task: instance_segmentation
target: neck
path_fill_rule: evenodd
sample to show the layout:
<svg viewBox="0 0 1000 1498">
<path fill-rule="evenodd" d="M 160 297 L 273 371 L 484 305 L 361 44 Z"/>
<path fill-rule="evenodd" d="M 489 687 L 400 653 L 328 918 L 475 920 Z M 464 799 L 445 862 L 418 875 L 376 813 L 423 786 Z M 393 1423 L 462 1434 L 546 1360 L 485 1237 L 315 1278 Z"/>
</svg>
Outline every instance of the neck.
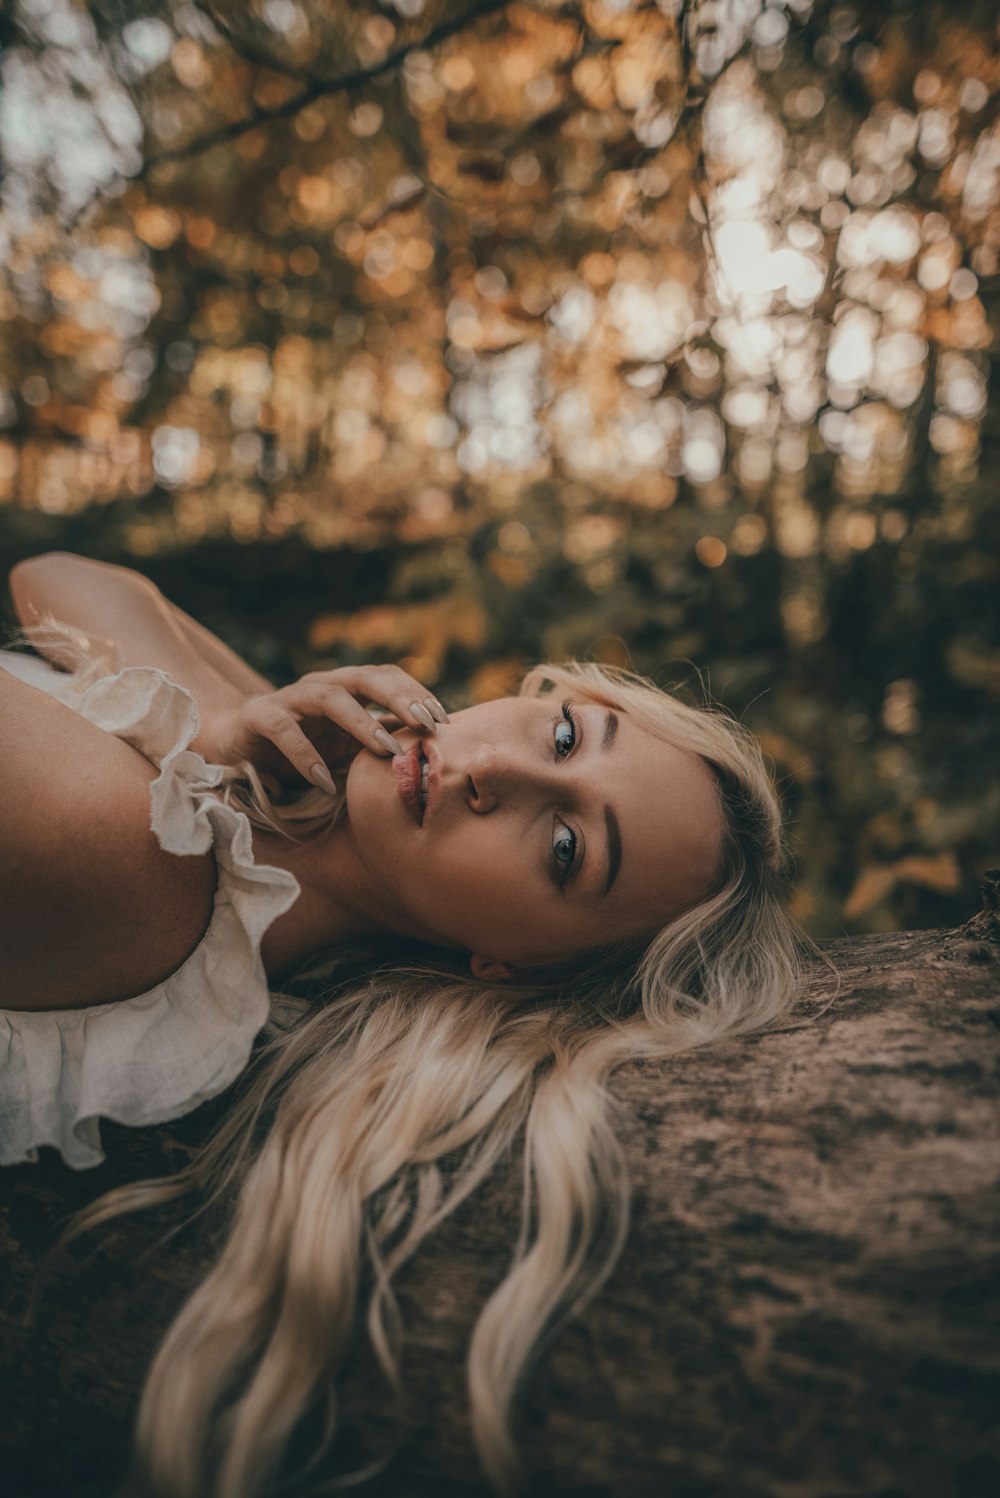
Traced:
<svg viewBox="0 0 1000 1498">
<path fill-rule="evenodd" d="M 354 938 L 384 934 L 388 928 L 374 917 L 375 892 L 367 888 L 367 879 L 350 855 L 349 840 L 342 836 L 339 824 L 318 838 L 298 843 L 271 831 L 253 827 L 252 836 L 255 860 L 289 870 L 299 882 L 301 893 L 290 909 L 270 925 L 262 941 L 261 954 L 269 981 L 286 976 L 317 950 Z"/>
</svg>

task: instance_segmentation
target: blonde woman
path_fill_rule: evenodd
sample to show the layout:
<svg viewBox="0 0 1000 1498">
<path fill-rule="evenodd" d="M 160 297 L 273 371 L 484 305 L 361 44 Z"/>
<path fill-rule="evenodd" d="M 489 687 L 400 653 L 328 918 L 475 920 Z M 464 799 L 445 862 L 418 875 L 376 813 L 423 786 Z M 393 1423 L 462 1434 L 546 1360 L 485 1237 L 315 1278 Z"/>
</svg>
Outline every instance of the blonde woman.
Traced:
<svg viewBox="0 0 1000 1498">
<path fill-rule="evenodd" d="M 236 1202 L 222 1255 L 173 1324 L 148 1376 L 139 1417 L 136 1449 L 148 1492 L 158 1498 L 250 1498 L 264 1492 L 301 1417 L 319 1398 L 336 1427 L 335 1377 L 345 1358 L 364 1253 L 376 1270 L 366 1329 L 386 1375 L 397 1384 L 401 1325 L 390 1281 L 407 1257 L 523 1138 L 525 1206 L 514 1266 L 483 1306 L 468 1352 L 472 1428 L 485 1474 L 496 1493 L 516 1493 L 521 1475 L 507 1420 L 518 1380 L 555 1314 L 578 1309 L 606 1278 L 622 1246 L 629 1196 L 605 1082 L 615 1065 L 638 1056 L 665 1060 L 721 1037 L 758 1028 L 785 1012 L 799 989 L 804 942 L 787 914 L 779 806 L 755 739 L 722 711 L 691 708 L 632 673 L 587 664 L 543 665 L 528 673 L 518 695 L 449 714 L 413 676 L 389 666 L 319 671 L 277 691 L 137 573 L 57 552 L 21 563 L 10 576 L 16 613 L 40 655 L 0 654 L 0 763 L 16 795 L 0 797 L 0 919 L 5 957 L 0 1042 L 0 1160 L 14 1164 L 53 1144 L 75 1168 L 100 1162 L 99 1117 L 140 1125 L 176 1117 L 223 1090 L 249 1063 L 255 1035 L 272 1026 L 225 1124 L 188 1171 L 109 1194 L 80 1217 L 78 1231 L 123 1211 L 186 1194 Z M 331 975 L 323 999 L 274 1016 L 272 990 L 317 958 Z M 596 1266 L 588 1256 L 603 1218 L 612 1222 L 611 1248 Z"/>
</svg>

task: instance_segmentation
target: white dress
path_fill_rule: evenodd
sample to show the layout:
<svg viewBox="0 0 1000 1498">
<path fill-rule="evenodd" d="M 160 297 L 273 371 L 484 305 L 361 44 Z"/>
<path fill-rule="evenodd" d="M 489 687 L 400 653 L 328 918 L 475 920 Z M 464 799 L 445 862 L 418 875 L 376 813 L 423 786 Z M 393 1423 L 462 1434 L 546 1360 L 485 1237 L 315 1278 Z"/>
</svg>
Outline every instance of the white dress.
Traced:
<svg viewBox="0 0 1000 1498">
<path fill-rule="evenodd" d="M 171 976 L 141 996 L 80 1009 L 33 1011 L 0 1009 L 0 1165 L 38 1160 L 38 1145 L 55 1146 L 72 1168 L 85 1168 L 101 1163 L 100 1116 L 133 1126 L 174 1120 L 225 1089 L 248 1063 L 254 1038 L 268 1020 L 272 1001 L 259 948 L 266 930 L 297 898 L 301 888 L 291 872 L 255 862 L 248 817 L 211 794 L 223 772 L 188 747 L 199 727 L 193 697 L 160 669 L 133 666 L 92 680 L 60 672 L 39 658 L 0 649 L 0 666 L 65 702 L 80 715 L 140 750 L 161 772 L 151 785 L 151 826 L 164 850 L 183 856 L 214 851 L 219 877 L 209 927 L 196 949 Z"/>
</svg>

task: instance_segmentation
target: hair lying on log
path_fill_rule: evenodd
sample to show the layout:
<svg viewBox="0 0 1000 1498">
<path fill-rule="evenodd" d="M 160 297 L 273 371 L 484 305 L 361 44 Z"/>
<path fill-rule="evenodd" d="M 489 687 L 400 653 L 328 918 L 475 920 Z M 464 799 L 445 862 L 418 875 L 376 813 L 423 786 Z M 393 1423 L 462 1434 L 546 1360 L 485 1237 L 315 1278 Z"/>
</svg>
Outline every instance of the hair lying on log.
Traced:
<svg viewBox="0 0 1000 1498">
<path fill-rule="evenodd" d="M 524 1141 L 521 1228 L 509 1269 L 480 1310 L 468 1348 L 467 1377 L 474 1441 L 489 1484 L 501 1496 L 520 1492 L 523 1476 L 509 1422 L 517 1390 L 533 1358 L 592 1298 L 610 1274 L 627 1237 L 630 1191 L 608 1080 L 616 1067 L 639 1058 L 662 1062 L 780 1019 L 801 991 L 806 955 L 817 950 L 798 930 L 787 907 L 788 872 L 778 799 L 756 738 L 721 708 L 690 706 L 631 671 L 577 662 L 532 670 L 520 690 L 538 693 L 546 681 L 622 712 L 663 740 L 702 756 L 715 772 L 725 827 L 717 880 L 704 899 L 655 934 L 506 984 L 473 978 L 460 955 L 400 942 L 377 950 L 343 947 L 313 963 L 303 978 L 326 986 L 320 1002 L 278 1000 L 268 1041 L 238 1085 L 231 1112 L 191 1165 L 173 1176 L 118 1188 L 76 1216 L 63 1241 L 126 1212 L 192 1195 L 195 1214 L 214 1204 L 232 1216 L 222 1251 L 169 1330 L 146 1379 L 135 1445 L 145 1490 L 158 1498 L 254 1498 L 268 1488 L 303 1417 L 322 1415 L 316 1462 L 332 1441 L 338 1424 L 337 1378 L 349 1354 L 364 1272 L 372 1285 L 364 1311 L 367 1336 L 386 1378 L 399 1396 L 402 1323 L 392 1279 L 431 1234 Z M 291 830 L 283 814 L 235 766 L 229 782 L 236 804 L 252 805 L 256 819 Z M 376 1474 L 392 1454 L 359 1473 L 324 1482 L 328 1491 Z"/>
</svg>

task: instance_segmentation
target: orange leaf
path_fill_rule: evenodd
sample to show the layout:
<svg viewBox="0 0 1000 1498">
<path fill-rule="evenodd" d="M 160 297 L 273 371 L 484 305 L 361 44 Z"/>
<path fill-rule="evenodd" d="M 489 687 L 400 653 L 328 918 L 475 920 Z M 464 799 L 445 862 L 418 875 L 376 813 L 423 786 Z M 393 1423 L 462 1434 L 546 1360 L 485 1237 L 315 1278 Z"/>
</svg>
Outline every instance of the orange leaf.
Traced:
<svg viewBox="0 0 1000 1498">
<path fill-rule="evenodd" d="M 864 914 L 882 901 L 893 889 L 897 881 L 896 866 L 871 865 L 861 871 L 855 884 L 844 905 L 844 913 L 846 917 L 853 918 Z"/>
<path fill-rule="evenodd" d="M 895 866 L 897 876 L 901 881 L 922 886 L 942 892 L 951 892 L 958 888 L 960 881 L 960 871 L 954 853 L 950 850 L 943 850 L 934 856 L 910 856 L 900 860 Z"/>
</svg>

